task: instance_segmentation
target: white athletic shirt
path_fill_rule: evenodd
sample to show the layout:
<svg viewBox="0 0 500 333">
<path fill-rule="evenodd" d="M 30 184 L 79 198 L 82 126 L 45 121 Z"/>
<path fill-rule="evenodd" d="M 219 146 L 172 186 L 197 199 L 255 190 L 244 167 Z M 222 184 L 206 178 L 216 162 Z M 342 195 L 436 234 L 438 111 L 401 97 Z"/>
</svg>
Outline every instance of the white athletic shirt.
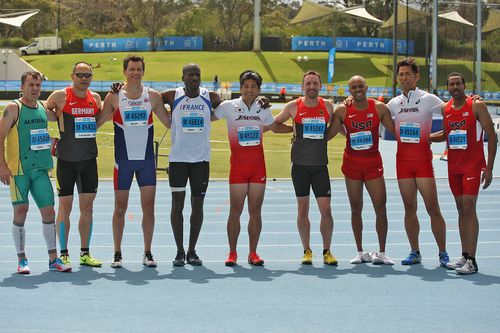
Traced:
<svg viewBox="0 0 500 333">
<path fill-rule="evenodd" d="M 226 118 L 231 154 L 231 163 L 242 163 L 251 164 L 262 163 L 264 156 L 262 142 L 263 127 L 274 123 L 274 118 L 269 108 L 263 109 L 260 105 L 257 100 L 249 108 L 240 97 L 240 98 L 222 102 L 214 111 L 215 115 L 218 119 Z"/>
<path fill-rule="evenodd" d="M 175 92 L 174 104 L 172 110 L 171 143 L 171 150 L 169 156 L 169 162 L 183 162 L 192 163 L 206 161 L 210 161 L 210 132 L 211 106 L 209 91 L 204 88 L 200 88 L 200 94 L 195 98 L 190 98 L 185 95 L 184 87 L 178 87 Z"/>
<path fill-rule="evenodd" d="M 397 154 L 397 158 L 403 160 L 417 160 L 419 161 L 432 160 L 432 152 L 428 140 L 432 127 L 433 113 L 440 114 L 443 103 L 438 97 L 434 95 L 417 88 L 408 92 L 408 96 L 401 94 L 392 99 L 387 105 L 395 122 L 395 128 L 398 145 Z"/>
</svg>

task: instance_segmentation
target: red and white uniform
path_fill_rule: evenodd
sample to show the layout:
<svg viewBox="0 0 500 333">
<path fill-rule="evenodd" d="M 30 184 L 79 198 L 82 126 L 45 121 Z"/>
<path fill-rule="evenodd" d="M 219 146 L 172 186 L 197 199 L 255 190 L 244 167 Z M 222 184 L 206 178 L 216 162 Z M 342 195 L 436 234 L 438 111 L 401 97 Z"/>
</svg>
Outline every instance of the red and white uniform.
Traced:
<svg viewBox="0 0 500 333">
<path fill-rule="evenodd" d="M 433 114 L 440 114 L 443 103 L 438 97 L 417 88 L 408 92 L 408 96 L 401 94 L 391 100 L 387 105 L 394 119 L 395 123 L 396 136 L 398 145 L 397 152 L 397 173 L 398 179 L 405 178 L 428 178 L 433 177 L 432 160 L 432 152 L 428 141 L 432 128 L 432 124 Z"/>
<path fill-rule="evenodd" d="M 274 118 L 269 108 L 263 109 L 256 100 L 249 108 L 240 98 L 222 102 L 214 111 L 215 115 L 218 119 L 226 118 L 231 154 L 230 160 L 231 166 L 230 179 L 230 183 L 257 182 L 265 182 L 265 164 L 262 141 L 263 127 L 274 123 Z M 244 181 L 242 177 L 235 177 L 239 179 L 232 179 L 232 175 L 239 170 L 239 176 L 245 176 L 241 174 L 241 170 L 247 168 L 244 174 L 248 175 L 248 181 Z M 250 173 L 254 173 L 259 170 L 258 175 L 251 176 Z"/>
<path fill-rule="evenodd" d="M 345 117 L 343 121 L 346 132 L 346 147 L 344 151 L 342 171 L 347 178 L 362 180 L 368 180 L 378 178 L 383 175 L 383 171 L 382 160 L 378 149 L 379 139 L 379 130 L 380 120 L 375 105 L 374 99 L 368 99 L 368 107 L 364 110 L 359 110 L 355 108 L 353 104 L 347 107 Z"/>
<path fill-rule="evenodd" d="M 483 142 L 484 132 L 479 122 L 472 111 L 472 99 L 467 97 L 465 105 L 458 109 L 453 108 L 453 99 L 446 104 L 444 115 L 444 127 L 447 135 L 448 157 L 448 170 L 450 186 L 454 195 L 477 195 L 479 189 L 481 172 L 485 169 L 486 165 L 484 154 L 484 146 Z"/>
</svg>

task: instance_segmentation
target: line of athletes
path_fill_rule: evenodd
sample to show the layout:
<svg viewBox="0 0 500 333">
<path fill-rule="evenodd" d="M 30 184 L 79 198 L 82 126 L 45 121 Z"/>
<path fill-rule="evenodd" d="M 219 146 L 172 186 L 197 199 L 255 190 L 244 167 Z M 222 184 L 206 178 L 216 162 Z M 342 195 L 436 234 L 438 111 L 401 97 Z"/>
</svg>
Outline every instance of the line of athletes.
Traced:
<svg viewBox="0 0 500 333">
<path fill-rule="evenodd" d="M 351 206 L 351 220 L 358 253 L 351 263 L 394 264 L 385 252 L 387 231 L 386 196 L 382 161 L 378 148 L 380 123 L 397 137 L 398 147 L 396 161 L 398 182 L 405 209 L 404 222 L 411 249 L 410 255 L 400 262 L 405 266 L 422 262 L 419 247 L 419 222 L 417 216 L 417 191 L 422 194 L 439 251 L 439 264 L 464 275 L 477 272 L 476 253 L 478 230 L 476 204 L 480 183 L 486 189 L 490 185 L 496 149 L 496 136 L 491 118 L 483 102 L 464 95 L 465 81 L 460 73 L 451 73 L 447 80 L 448 89 L 453 98 L 445 105 L 439 98 L 417 88 L 419 69 L 413 58 L 399 61 L 396 70 L 402 93 L 387 104 L 366 98 L 367 82 L 358 74 L 349 80 L 350 100 L 335 110 L 331 101 L 320 97 L 321 76 L 313 70 L 305 73 L 302 80 L 304 96 L 288 103 L 277 116 L 273 116 L 266 102 L 258 99 L 262 78 L 256 71 L 247 70 L 240 74 L 240 98 L 222 102 L 217 94 L 200 87 L 201 71 L 197 64 L 187 64 L 182 71 L 183 87 L 159 93 L 142 85 L 145 68 L 143 57 L 129 56 L 123 60 L 124 86 L 115 86 L 102 103 L 99 95 L 88 90 L 93 75 L 91 66 L 84 62 L 75 63 L 71 75 L 73 86 L 52 93 L 43 105 L 39 100 L 42 76 L 36 72 L 23 73 L 21 87 L 23 96 L 7 106 L 0 121 L 0 181 L 10 185 L 14 213 L 12 232 L 19 261 L 18 273 L 30 273 L 25 251 L 25 222 L 30 191 L 40 210 L 51 270 L 71 271 L 67 244 L 75 182 L 78 188 L 80 209 L 79 228 L 81 241 L 80 264 L 99 268 L 103 264 L 89 253 L 93 219 L 92 212 L 98 184 L 96 130 L 112 116 L 114 126 L 115 162 L 114 174 L 115 206 L 113 217 L 114 256 L 111 267 L 122 267 L 121 245 L 130 187 L 135 174 L 140 189 L 143 218 L 144 250 L 143 265 L 155 268 L 151 245 L 155 221 L 154 214 L 156 175 L 153 147 L 153 111 L 166 127 L 171 128 L 171 150 L 169 156 L 169 181 L 172 194 L 171 223 L 177 249 L 173 265 L 203 265 L 195 250 L 203 219 L 203 203 L 209 179 L 210 141 L 210 121 L 226 118 L 231 153 L 229 182 L 230 206 L 227 229 L 230 250 L 225 266 L 237 265 L 237 245 L 244 202 L 248 200 L 249 265 L 264 265 L 256 251 L 262 226 L 261 209 L 265 193 L 266 172 L 261 135 L 268 130 L 278 133 L 293 133 L 291 174 L 298 204 L 297 224 L 304 251 L 301 264 L 313 264 L 313 255 L 310 244 L 309 197 L 312 187 L 321 215 L 320 229 L 323 241 L 323 263 L 336 266 L 338 262 L 330 250 L 333 228 L 330 179 L 328 172 L 327 142 L 340 131 L 347 136 L 342 169 Z M 458 208 L 462 255 L 456 263 L 450 263 L 446 248 L 446 226 L 439 207 L 432 165 L 431 140 L 448 142 L 449 183 Z M 376 215 L 376 228 L 380 251 L 364 252 L 362 242 L 363 184 L 370 195 Z M 55 220 L 53 191 L 47 172 L 52 168 L 51 143 L 47 130 L 47 120 L 58 121 L 60 138 L 55 150 L 57 161 L 57 189 L 59 197 L 59 211 Z M 183 240 L 183 210 L 188 179 L 191 188 L 190 244 L 185 252 Z M 432 114 L 441 112 L 444 116 L 443 131 L 431 134 Z M 488 162 L 483 157 L 483 132 L 488 134 Z M 56 252 L 56 229 L 61 249 L 60 259 Z M 4 140 L 7 140 L 7 158 L 4 157 Z M 166 111 L 164 104 L 169 104 L 171 112 Z M 293 126 L 284 124 L 291 118 Z"/>
</svg>

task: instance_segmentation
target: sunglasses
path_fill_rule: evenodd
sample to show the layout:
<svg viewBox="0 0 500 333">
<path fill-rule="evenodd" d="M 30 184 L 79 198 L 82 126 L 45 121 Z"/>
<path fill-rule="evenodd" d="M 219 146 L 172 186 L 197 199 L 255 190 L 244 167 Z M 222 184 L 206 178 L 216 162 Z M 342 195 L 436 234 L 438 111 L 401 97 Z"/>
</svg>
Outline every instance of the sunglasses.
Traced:
<svg viewBox="0 0 500 333">
<path fill-rule="evenodd" d="M 92 77 L 93 74 L 91 73 L 75 73 L 73 74 L 79 78 L 88 78 Z"/>
</svg>

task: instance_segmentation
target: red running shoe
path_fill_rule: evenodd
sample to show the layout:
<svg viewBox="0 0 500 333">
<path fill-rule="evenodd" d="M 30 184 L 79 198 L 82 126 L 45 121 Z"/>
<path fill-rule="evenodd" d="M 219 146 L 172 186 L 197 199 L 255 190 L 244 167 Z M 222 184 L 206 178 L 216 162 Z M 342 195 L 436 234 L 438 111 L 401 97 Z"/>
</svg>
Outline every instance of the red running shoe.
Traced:
<svg viewBox="0 0 500 333">
<path fill-rule="evenodd" d="M 228 256 L 228 257 L 225 262 L 225 266 L 233 266 L 237 265 L 237 252 L 230 252 Z"/>
<path fill-rule="evenodd" d="M 264 260 L 262 260 L 256 252 L 250 252 L 248 258 L 248 263 L 252 265 L 258 266 L 262 266 L 264 264 Z"/>
</svg>

